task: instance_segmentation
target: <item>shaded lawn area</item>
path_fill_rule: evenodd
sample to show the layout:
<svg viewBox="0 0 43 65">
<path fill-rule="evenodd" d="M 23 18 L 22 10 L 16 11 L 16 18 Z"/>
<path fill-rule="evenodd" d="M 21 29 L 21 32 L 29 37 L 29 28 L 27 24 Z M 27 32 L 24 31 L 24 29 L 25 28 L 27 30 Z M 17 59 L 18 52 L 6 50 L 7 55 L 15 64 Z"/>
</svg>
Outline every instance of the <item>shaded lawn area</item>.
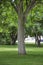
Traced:
<svg viewBox="0 0 43 65">
<path fill-rule="evenodd" d="M 4 46 L 0 45 L 0 65 L 43 65 L 43 47 L 39 47 L 41 48 L 34 46 L 36 45 L 30 44 L 32 45 L 27 44 L 26 47 L 26 49 L 27 55 L 18 55 L 18 52 L 17 45 L 13 46 L 9 45 L 2 45 Z"/>
</svg>

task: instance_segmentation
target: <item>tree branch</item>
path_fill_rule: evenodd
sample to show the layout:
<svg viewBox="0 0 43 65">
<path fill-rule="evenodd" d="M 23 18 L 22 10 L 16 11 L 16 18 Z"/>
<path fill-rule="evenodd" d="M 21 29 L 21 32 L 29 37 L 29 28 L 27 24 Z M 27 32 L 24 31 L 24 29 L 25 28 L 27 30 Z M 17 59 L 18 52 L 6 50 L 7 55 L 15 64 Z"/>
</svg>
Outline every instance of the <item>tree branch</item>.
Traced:
<svg viewBox="0 0 43 65">
<path fill-rule="evenodd" d="M 11 4 L 17 13 L 18 15 L 18 7 L 17 9 L 16 3 L 15 5 L 12 1 Z"/>
<path fill-rule="evenodd" d="M 36 2 L 36 0 L 31 0 L 30 4 L 28 5 L 25 12 L 24 13 L 25 16 L 27 16 L 30 10 L 35 6 Z"/>
<path fill-rule="evenodd" d="M 28 0 L 26 0 L 26 4 L 28 7 Z"/>
<path fill-rule="evenodd" d="M 18 8 L 20 8 L 20 11 L 23 11 L 23 0 L 19 0 L 19 4 Z"/>
</svg>

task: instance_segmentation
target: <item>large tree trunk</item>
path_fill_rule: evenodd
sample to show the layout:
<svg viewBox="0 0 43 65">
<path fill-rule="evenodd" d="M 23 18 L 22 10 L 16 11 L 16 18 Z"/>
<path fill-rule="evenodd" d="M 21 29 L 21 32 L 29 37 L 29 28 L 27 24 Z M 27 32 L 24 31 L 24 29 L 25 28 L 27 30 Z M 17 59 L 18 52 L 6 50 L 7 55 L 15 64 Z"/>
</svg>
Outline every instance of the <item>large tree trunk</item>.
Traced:
<svg viewBox="0 0 43 65">
<path fill-rule="evenodd" d="M 18 53 L 24 55 L 22 54 L 26 54 L 24 41 L 24 23 L 23 18 L 19 17 L 18 24 Z"/>
</svg>

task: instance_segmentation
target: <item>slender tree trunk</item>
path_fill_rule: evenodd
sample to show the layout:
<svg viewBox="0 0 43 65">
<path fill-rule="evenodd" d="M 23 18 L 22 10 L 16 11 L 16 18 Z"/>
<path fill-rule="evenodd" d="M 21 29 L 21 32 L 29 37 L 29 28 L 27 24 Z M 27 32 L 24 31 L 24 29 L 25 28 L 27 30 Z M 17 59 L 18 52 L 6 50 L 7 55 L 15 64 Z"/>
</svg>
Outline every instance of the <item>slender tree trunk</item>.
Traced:
<svg viewBox="0 0 43 65">
<path fill-rule="evenodd" d="M 16 43 L 17 38 L 17 34 L 13 35 L 15 34 L 13 33 L 10 34 L 11 38 L 11 45 L 15 45 Z"/>
<path fill-rule="evenodd" d="M 26 54 L 24 41 L 24 22 L 22 17 L 19 17 L 18 24 L 18 53 L 24 55 L 22 54 Z"/>
<path fill-rule="evenodd" d="M 41 38 L 42 37 L 38 36 L 38 47 L 40 47 L 40 42 Z"/>
<path fill-rule="evenodd" d="M 37 46 L 38 42 L 38 37 L 36 33 L 35 38 L 35 43 Z"/>
<path fill-rule="evenodd" d="M 36 33 L 35 39 L 35 43 L 39 48 L 40 46 L 40 39 L 41 41 L 40 35 L 39 37 Z"/>
</svg>

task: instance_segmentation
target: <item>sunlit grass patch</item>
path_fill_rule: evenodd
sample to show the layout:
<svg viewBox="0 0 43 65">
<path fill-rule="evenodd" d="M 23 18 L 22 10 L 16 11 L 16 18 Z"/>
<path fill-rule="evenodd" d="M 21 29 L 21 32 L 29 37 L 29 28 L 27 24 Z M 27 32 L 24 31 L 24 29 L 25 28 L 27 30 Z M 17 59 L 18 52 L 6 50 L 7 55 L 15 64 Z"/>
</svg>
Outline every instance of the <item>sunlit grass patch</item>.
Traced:
<svg viewBox="0 0 43 65">
<path fill-rule="evenodd" d="M 43 47 L 38 48 L 40 47 L 35 47 L 34 45 L 34 47 L 30 45 L 30 48 L 27 44 L 26 46 L 26 50 L 27 54 L 25 55 L 18 55 L 18 49 L 17 45 L 13 46 L 7 45 L 2 45 L 4 46 L 0 46 L 0 65 L 43 65 Z"/>
</svg>

